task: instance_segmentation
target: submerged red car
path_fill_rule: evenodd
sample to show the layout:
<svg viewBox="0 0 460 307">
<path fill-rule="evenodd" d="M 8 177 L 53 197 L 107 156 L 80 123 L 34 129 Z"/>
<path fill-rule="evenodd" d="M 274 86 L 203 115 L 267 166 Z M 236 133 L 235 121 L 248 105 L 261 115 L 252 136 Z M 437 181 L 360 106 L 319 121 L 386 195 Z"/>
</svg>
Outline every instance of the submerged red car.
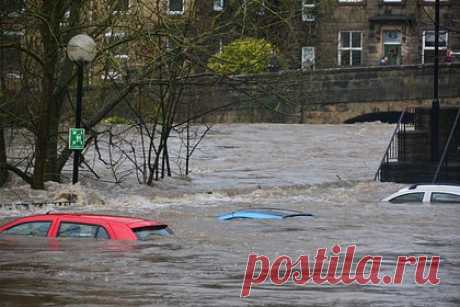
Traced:
<svg viewBox="0 0 460 307">
<path fill-rule="evenodd" d="M 14 235 L 37 236 L 55 238 L 89 238 L 100 239 L 123 240 L 146 240 L 154 236 L 161 236 L 173 234 L 167 225 L 159 222 L 139 218 L 119 216 L 101 215 L 77 213 L 49 213 L 47 214 L 30 216 L 16 219 L 0 227 L 0 233 L 7 235 Z"/>
</svg>

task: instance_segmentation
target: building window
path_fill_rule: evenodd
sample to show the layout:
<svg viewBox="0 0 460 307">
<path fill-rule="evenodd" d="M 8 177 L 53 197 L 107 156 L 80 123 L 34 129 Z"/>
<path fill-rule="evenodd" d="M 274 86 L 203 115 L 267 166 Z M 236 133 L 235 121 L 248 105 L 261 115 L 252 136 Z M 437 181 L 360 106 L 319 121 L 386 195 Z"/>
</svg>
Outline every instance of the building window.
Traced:
<svg viewBox="0 0 460 307">
<path fill-rule="evenodd" d="M 11 45 L 13 46 L 13 48 L 2 48 L 0 51 L 0 56 L 1 66 L 4 70 L 5 76 L 9 79 L 20 79 L 21 77 L 22 68 L 21 53 L 15 47 L 20 47 L 23 39 L 24 33 L 20 31 L 4 31 L 0 33 L 0 42 L 4 44 Z"/>
<path fill-rule="evenodd" d="M 107 39 L 108 46 L 112 46 L 114 47 L 109 50 L 114 57 L 120 59 L 125 59 L 129 58 L 128 53 L 128 49 L 127 42 L 120 42 L 127 37 L 125 32 L 114 32 L 110 31 L 110 32 L 105 33 L 106 41 Z"/>
<path fill-rule="evenodd" d="M 165 50 L 168 52 L 173 52 L 176 47 L 174 42 L 175 41 L 170 38 L 171 37 L 166 37 L 164 42 Z"/>
<path fill-rule="evenodd" d="M 384 56 L 387 60 L 387 64 L 392 65 L 400 65 L 402 61 L 401 42 L 401 32 L 397 31 L 383 31 Z"/>
<path fill-rule="evenodd" d="M 302 51 L 301 66 L 302 70 L 309 70 L 314 69 L 315 63 L 315 47 L 302 47 Z"/>
<path fill-rule="evenodd" d="M 2 1 L 0 5 L 0 9 L 6 16 L 15 17 L 13 16 L 18 16 L 23 13 L 24 13 L 25 9 L 25 1 L 23 0 L 10 0 L 8 1 Z"/>
<path fill-rule="evenodd" d="M 316 4 L 314 3 L 317 1 L 313 0 L 302 0 L 302 20 L 307 22 L 311 22 L 315 21 L 315 8 Z"/>
<path fill-rule="evenodd" d="M 114 8 L 114 13 L 126 13 L 129 9 L 129 0 L 117 0 L 116 4 Z"/>
<path fill-rule="evenodd" d="M 168 13 L 171 15 L 180 15 L 184 13 L 184 0 L 169 0 Z"/>
<path fill-rule="evenodd" d="M 60 22 L 60 26 L 63 27 L 68 27 L 69 25 L 70 14 L 70 10 L 66 10 L 64 13 L 64 14 Z"/>
<path fill-rule="evenodd" d="M 214 11 L 223 11 L 224 7 L 224 0 L 214 0 L 213 3 L 213 7 Z"/>
<path fill-rule="evenodd" d="M 362 32 L 354 31 L 348 32 L 339 32 L 338 60 L 338 65 L 343 66 L 354 66 L 362 64 Z"/>
<path fill-rule="evenodd" d="M 114 80 L 121 79 L 123 75 L 125 75 L 127 71 L 129 55 L 128 54 L 128 42 L 123 40 L 127 39 L 126 38 L 126 33 L 121 31 L 112 31 L 105 33 L 105 37 L 108 50 L 108 56 L 104 70 L 104 71 L 101 77 L 103 79 L 109 79 Z"/>
<path fill-rule="evenodd" d="M 259 7 L 257 13 L 259 15 L 264 15 L 265 13 L 265 0 L 259 0 Z"/>
<path fill-rule="evenodd" d="M 422 63 L 430 63 L 434 62 L 435 38 L 435 31 L 424 31 L 422 37 L 422 45 L 423 49 L 422 52 Z M 446 53 L 448 44 L 448 31 L 439 31 L 439 56 L 444 57 Z"/>
</svg>

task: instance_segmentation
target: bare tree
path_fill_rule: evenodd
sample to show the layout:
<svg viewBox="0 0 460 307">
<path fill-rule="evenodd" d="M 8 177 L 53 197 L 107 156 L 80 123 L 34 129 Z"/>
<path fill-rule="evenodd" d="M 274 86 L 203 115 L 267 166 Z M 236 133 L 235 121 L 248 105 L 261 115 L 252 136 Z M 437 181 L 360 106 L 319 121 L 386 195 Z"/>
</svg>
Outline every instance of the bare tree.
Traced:
<svg viewBox="0 0 460 307">
<path fill-rule="evenodd" d="M 208 1 L 192 1 L 183 16 L 170 16 L 165 13 L 165 1 L 139 1 L 125 13 L 120 10 L 120 5 L 127 2 L 120 0 L 102 0 L 98 1 L 80 0 L 46 1 L 31 0 L 24 8 L 16 8 L 16 15 L 9 15 L 13 29 L 28 32 L 19 43 L 0 43 L 0 51 L 13 49 L 21 54 L 22 61 L 19 100 L 27 102 L 13 113 L 16 130 L 25 129 L 35 137 L 17 164 L 9 158 L 4 136 L 4 125 L 0 125 L 0 184 L 6 180 L 6 168 L 31 183 L 33 188 L 42 189 L 46 180 L 60 181 L 63 169 L 72 153 L 65 145 L 66 141 L 65 131 L 72 119 L 72 103 L 75 68 L 65 55 L 65 46 L 73 35 L 86 32 L 96 39 L 101 47 L 91 70 L 91 90 L 86 98 L 83 124 L 90 136 L 87 151 L 91 146 L 112 171 L 115 182 L 120 182 L 129 174 L 136 174 L 140 182 L 150 184 L 154 181 L 172 175 L 172 158 L 178 159 L 179 153 L 171 151 L 170 141 L 173 137 L 180 139 L 179 152 L 186 147 L 185 161 L 187 174 L 189 159 L 209 129 L 207 125 L 190 132 L 191 124 L 211 112 L 227 106 L 211 106 L 204 108 L 195 104 L 190 112 L 193 89 L 202 86 L 197 76 L 209 74 L 206 60 L 218 51 L 220 46 L 240 37 L 250 36 L 267 38 L 277 45 L 290 49 L 285 43 L 300 44 L 293 36 L 285 37 L 296 26 L 291 16 L 300 16 L 301 12 L 297 2 L 293 4 L 277 1 L 229 1 L 229 7 L 222 13 L 211 12 Z M 99 131 L 96 126 L 105 118 L 116 112 L 119 107 L 130 110 L 132 126 L 122 133 L 106 129 Z M 254 92 L 239 88 L 251 98 L 265 92 L 270 85 L 261 86 L 256 84 Z M 85 157 L 82 162 L 95 177 L 100 176 Z M 140 144 L 134 144 L 127 134 L 137 134 L 141 140 Z M 108 158 L 96 147 L 103 144 L 106 140 Z M 217 80 L 230 80 L 231 76 L 218 76 Z M 139 99 L 137 105 L 132 101 L 137 92 Z M 174 162 L 183 170 L 182 162 Z M 123 163 L 133 167 L 119 167 Z"/>
</svg>

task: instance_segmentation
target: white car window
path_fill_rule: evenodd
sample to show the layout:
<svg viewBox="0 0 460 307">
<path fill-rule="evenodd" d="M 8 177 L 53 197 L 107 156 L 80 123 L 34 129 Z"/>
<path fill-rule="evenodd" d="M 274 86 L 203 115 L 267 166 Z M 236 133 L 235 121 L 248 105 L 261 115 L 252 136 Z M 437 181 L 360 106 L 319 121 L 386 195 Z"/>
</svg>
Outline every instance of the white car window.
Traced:
<svg viewBox="0 0 460 307">
<path fill-rule="evenodd" d="M 422 203 L 423 201 L 424 196 L 424 192 L 416 192 L 414 193 L 409 193 L 398 196 L 390 200 L 391 203 Z"/>
<path fill-rule="evenodd" d="M 447 193 L 433 192 L 431 195 L 431 202 L 434 203 L 460 203 L 460 195 L 453 194 L 451 193 Z"/>
</svg>

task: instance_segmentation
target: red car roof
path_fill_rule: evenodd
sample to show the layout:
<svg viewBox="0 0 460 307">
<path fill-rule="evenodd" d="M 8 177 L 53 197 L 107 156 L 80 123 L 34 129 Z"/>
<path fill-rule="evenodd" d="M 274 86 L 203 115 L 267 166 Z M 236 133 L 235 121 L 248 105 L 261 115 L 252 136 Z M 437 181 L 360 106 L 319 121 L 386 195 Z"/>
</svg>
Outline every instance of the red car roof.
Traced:
<svg viewBox="0 0 460 307">
<path fill-rule="evenodd" d="M 166 224 L 151 220 L 139 218 L 123 216 L 104 215 L 83 213 L 66 213 L 57 212 L 52 213 L 28 216 L 16 219 L 4 225 L 0 225 L 0 232 L 22 223 L 45 221 L 53 222 L 52 223 L 48 231 L 48 237 L 57 237 L 58 227 L 57 219 L 64 223 L 67 222 L 83 223 L 98 225 L 105 225 L 109 226 L 104 229 L 109 232 L 110 238 L 116 240 L 137 240 L 137 236 L 135 233 L 135 228 L 141 228 L 151 226 L 155 227 L 158 226 L 162 228 L 167 226 Z"/>
<path fill-rule="evenodd" d="M 53 216 L 66 217 L 73 217 L 84 218 L 90 220 L 96 220 L 108 222 L 124 224 L 130 227 L 130 228 L 135 227 L 139 227 L 155 225 L 163 225 L 163 224 L 155 221 L 132 217 L 122 216 L 105 215 L 82 213 L 49 213 L 42 215 L 35 215 L 35 217 Z"/>
</svg>

